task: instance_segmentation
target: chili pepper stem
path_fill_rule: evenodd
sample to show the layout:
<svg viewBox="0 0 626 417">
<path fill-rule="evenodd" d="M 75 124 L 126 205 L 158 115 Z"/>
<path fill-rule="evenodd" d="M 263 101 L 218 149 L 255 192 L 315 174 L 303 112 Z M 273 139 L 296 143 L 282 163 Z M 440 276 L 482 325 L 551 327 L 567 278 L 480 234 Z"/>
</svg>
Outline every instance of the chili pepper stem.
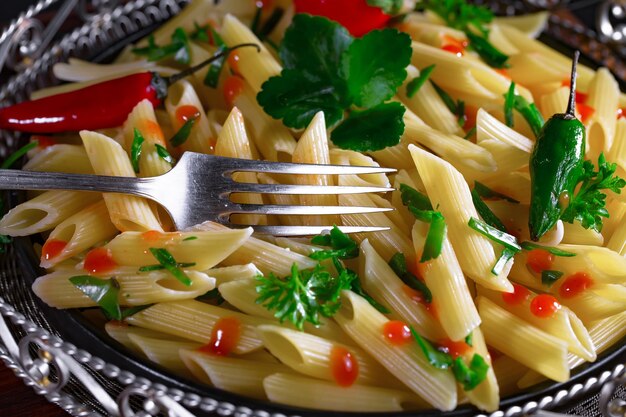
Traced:
<svg viewBox="0 0 626 417">
<path fill-rule="evenodd" d="M 576 108 L 576 86 L 577 64 L 579 59 L 580 53 L 578 50 L 576 50 L 573 57 L 571 74 L 570 83 L 570 91 L 568 105 L 566 112 L 567 117 L 576 118 L 575 112 Z"/>
</svg>

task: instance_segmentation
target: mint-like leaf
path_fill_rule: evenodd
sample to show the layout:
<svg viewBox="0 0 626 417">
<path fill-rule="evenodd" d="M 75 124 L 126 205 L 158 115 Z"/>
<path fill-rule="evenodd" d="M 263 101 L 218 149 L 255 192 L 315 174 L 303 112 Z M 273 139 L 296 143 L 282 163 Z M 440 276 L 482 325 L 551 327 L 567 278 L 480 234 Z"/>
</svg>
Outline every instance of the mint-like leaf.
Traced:
<svg viewBox="0 0 626 417">
<path fill-rule="evenodd" d="M 406 109 L 399 103 L 393 102 L 378 105 L 373 108 L 361 111 L 353 111 L 348 118 L 341 123 L 331 134 L 331 140 L 337 146 L 343 149 L 348 149 L 363 152 L 380 150 L 386 147 L 397 145 L 404 131 L 404 125 L 403 116 Z"/>
<path fill-rule="evenodd" d="M 379 105 L 393 96 L 406 77 L 406 68 L 410 63 L 412 50 L 410 36 L 393 29 L 374 30 L 360 38 L 353 41 L 342 61 L 342 68 L 346 76 L 349 94 L 354 104 L 359 107 L 370 108 Z"/>
</svg>

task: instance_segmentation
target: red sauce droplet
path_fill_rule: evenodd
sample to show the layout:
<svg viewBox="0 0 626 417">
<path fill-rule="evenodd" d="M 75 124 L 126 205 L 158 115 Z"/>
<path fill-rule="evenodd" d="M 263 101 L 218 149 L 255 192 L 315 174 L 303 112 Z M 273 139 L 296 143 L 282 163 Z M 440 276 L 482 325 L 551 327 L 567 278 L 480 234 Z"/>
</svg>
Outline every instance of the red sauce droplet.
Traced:
<svg viewBox="0 0 626 417">
<path fill-rule="evenodd" d="M 142 233 L 141 236 L 143 240 L 150 243 L 154 243 L 158 242 L 163 239 L 165 237 L 163 233 L 159 231 L 155 230 L 151 230 Z"/>
<path fill-rule="evenodd" d="M 233 107 L 236 100 L 238 96 L 242 93 L 244 89 L 244 85 L 245 81 L 240 77 L 236 75 L 232 75 L 225 79 L 224 86 L 224 96 L 225 100 L 229 107 Z"/>
<path fill-rule="evenodd" d="M 44 244 L 42 248 L 42 252 L 41 257 L 42 260 L 50 260 L 59 256 L 66 246 L 67 246 L 68 242 L 62 240 L 52 239 L 48 239 Z"/>
<path fill-rule="evenodd" d="M 236 51 L 229 53 L 227 60 L 228 65 L 232 72 L 236 74 L 240 74 L 239 65 L 240 57 L 237 51 Z"/>
<path fill-rule="evenodd" d="M 554 258 L 554 255 L 548 251 L 544 249 L 534 249 L 529 251 L 527 255 L 527 260 L 526 265 L 536 273 L 540 273 L 545 270 L 551 270 Z"/>
<path fill-rule="evenodd" d="M 34 135 L 31 137 L 31 141 L 37 141 L 38 145 L 37 145 L 40 149 L 44 149 L 51 146 L 55 145 L 58 143 L 56 139 L 50 136 L 38 135 Z"/>
<path fill-rule="evenodd" d="M 583 103 L 578 103 L 577 106 L 577 110 L 580 115 L 581 119 L 581 121 L 583 124 L 587 122 L 594 115 L 595 111 L 596 110 L 592 107 Z"/>
<path fill-rule="evenodd" d="M 176 118 L 181 125 L 189 120 L 198 118 L 201 114 L 198 108 L 192 105 L 181 105 L 176 110 Z"/>
<path fill-rule="evenodd" d="M 571 298 L 575 297 L 579 295 L 594 284 L 593 280 L 587 273 L 583 272 L 579 272 L 564 279 L 559 289 L 559 293 L 562 298 Z"/>
<path fill-rule="evenodd" d="M 383 335 L 391 344 L 399 346 L 408 343 L 412 340 L 412 336 L 411 332 L 409 328 L 404 322 L 395 320 L 391 320 L 386 323 L 383 327 Z"/>
<path fill-rule="evenodd" d="M 335 345 L 331 350 L 330 355 L 330 365 L 332 374 L 336 382 L 339 386 L 346 387 L 352 386 L 359 374 L 359 367 L 357 359 L 346 349 Z"/>
<path fill-rule="evenodd" d="M 437 312 L 435 305 L 431 302 L 432 303 L 427 303 L 422 293 L 406 285 L 403 285 L 402 289 L 405 293 L 413 302 L 423 305 L 426 310 L 435 318 L 439 318 Z"/>
<path fill-rule="evenodd" d="M 624 108 L 618 108 L 616 112 L 616 117 L 617 119 L 626 118 L 626 109 Z"/>
<path fill-rule="evenodd" d="M 513 283 L 514 291 L 511 293 L 502 293 L 502 298 L 505 303 L 512 305 L 518 305 L 524 303 L 531 295 L 529 290 L 523 286 L 518 284 Z"/>
<path fill-rule="evenodd" d="M 165 140 L 162 130 L 159 125 L 159 124 L 151 120 L 145 120 L 141 123 L 141 127 L 140 129 L 142 133 L 147 140 L 151 142 L 157 142 L 160 144 L 164 144 Z"/>
<path fill-rule="evenodd" d="M 455 359 L 460 356 L 462 356 L 469 352 L 472 348 L 464 341 L 459 341 L 455 342 L 450 339 L 443 339 L 438 341 L 439 349 L 441 351 L 449 354 Z"/>
<path fill-rule="evenodd" d="M 260 8 L 267 9 L 271 7 L 273 3 L 273 0 L 253 0 L 255 4 L 255 7 Z"/>
<path fill-rule="evenodd" d="M 198 350 L 202 352 L 220 356 L 227 356 L 233 351 L 239 342 L 241 331 L 241 324 L 238 318 L 232 317 L 225 317 L 218 320 L 213 327 L 210 342 L 206 345 L 198 349 Z"/>
<path fill-rule="evenodd" d="M 97 274 L 103 274 L 115 269 L 117 266 L 116 262 L 113 259 L 109 249 L 102 247 L 96 248 L 88 252 L 85 258 L 84 263 L 83 269 L 90 273 Z"/>
<path fill-rule="evenodd" d="M 551 317 L 560 309 L 561 305 L 554 296 L 547 294 L 539 294 L 532 299 L 530 305 L 530 310 L 532 314 L 538 317 L 543 318 L 547 318 Z"/>
<path fill-rule="evenodd" d="M 464 40 L 460 40 L 449 35 L 444 35 L 442 39 L 442 44 L 441 49 L 448 52 L 452 53 L 460 57 L 464 55 L 468 42 Z"/>
<path fill-rule="evenodd" d="M 493 70 L 498 73 L 509 79 L 511 79 L 511 77 L 509 73 L 506 69 L 502 68 L 496 69 L 498 68 L 494 68 Z"/>
</svg>

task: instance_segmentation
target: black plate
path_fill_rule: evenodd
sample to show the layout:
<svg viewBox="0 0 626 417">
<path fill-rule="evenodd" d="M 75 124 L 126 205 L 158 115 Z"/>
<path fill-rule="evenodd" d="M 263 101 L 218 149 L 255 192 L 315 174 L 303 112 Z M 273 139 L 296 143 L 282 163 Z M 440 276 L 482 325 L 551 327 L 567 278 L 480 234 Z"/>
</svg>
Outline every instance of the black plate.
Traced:
<svg viewBox="0 0 626 417">
<path fill-rule="evenodd" d="M 241 406 L 248 407 L 253 410 L 264 410 L 268 412 L 298 415 L 305 417 L 320 416 L 342 416 L 351 417 L 364 415 L 361 413 L 335 412 L 325 412 L 282 405 L 249 398 L 204 385 L 173 374 L 164 368 L 134 353 L 109 336 L 103 329 L 87 319 L 78 310 L 59 310 L 48 306 L 33 295 L 37 306 L 52 328 L 65 341 L 71 343 L 84 350 L 139 377 L 173 388 Z M 580 383 L 584 384 L 588 378 L 599 375 L 602 371 L 611 369 L 626 361 L 626 337 L 622 341 L 600 355 L 596 362 L 583 364 L 574 370 L 569 381 L 562 383 L 545 382 L 532 387 L 519 394 L 501 399 L 500 406 L 501 411 L 513 406 L 521 406 L 531 401 L 538 402 L 547 395 L 554 396 L 558 391 L 568 390 L 574 385 Z M 30 286 L 38 276 L 44 275 L 45 271 L 38 266 L 39 260 L 34 250 L 32 238 L 17 238 L 14 242 L 19 268 L 24 279 Z M 481 412 L 472 405 L 463 405 L 453 411 L 444 413 L 437 410 L 429 410 L 416 412 L 370 413 L 369 416 L 405 417 L 415 415 L 426 417 L 444 416 L 453 417 L 469 417 Z M 95 62 L 106 62 L 112 60 L 124 46 L 141 38 L 155 29 L 150 27 L 126 39 L 124 43 L 108 49 L 91 58 Z M 571 54 L 572 50 L 563 43 L 553 38 L 542 35 L 541 41 L 560 51 Z M 11 207 L 24 200 L 24 193 L 11 192 L 8 199 Z M 197 409 L 192 409 L 197 416 L 214 416 L 214 414 Z M 595 68 L 597 64 L 587 59 L 584 63 Z M 625 82 L 620 80 L 623 91 Z M 592 395 L 591 390 L 585 395 Z"/>
</svg>

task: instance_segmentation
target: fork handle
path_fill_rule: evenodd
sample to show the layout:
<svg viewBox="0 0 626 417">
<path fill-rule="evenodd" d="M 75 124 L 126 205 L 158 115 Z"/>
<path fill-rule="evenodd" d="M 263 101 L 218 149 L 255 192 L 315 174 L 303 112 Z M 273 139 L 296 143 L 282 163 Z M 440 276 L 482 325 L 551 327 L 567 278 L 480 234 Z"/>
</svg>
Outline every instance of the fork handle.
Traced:
<svg viewBox="0 0 626 417">
<path fill-rule="evenodd" d="M 73 174 L 0 169 L 0 189 L 11 190 L 54 190 L 52 189 L 109 192 L 128 194 L 132 194 L 144 197 L 152 198 L 151 190 L 153 182 L 153 178 L 142 178 Z"/>
</svg>

